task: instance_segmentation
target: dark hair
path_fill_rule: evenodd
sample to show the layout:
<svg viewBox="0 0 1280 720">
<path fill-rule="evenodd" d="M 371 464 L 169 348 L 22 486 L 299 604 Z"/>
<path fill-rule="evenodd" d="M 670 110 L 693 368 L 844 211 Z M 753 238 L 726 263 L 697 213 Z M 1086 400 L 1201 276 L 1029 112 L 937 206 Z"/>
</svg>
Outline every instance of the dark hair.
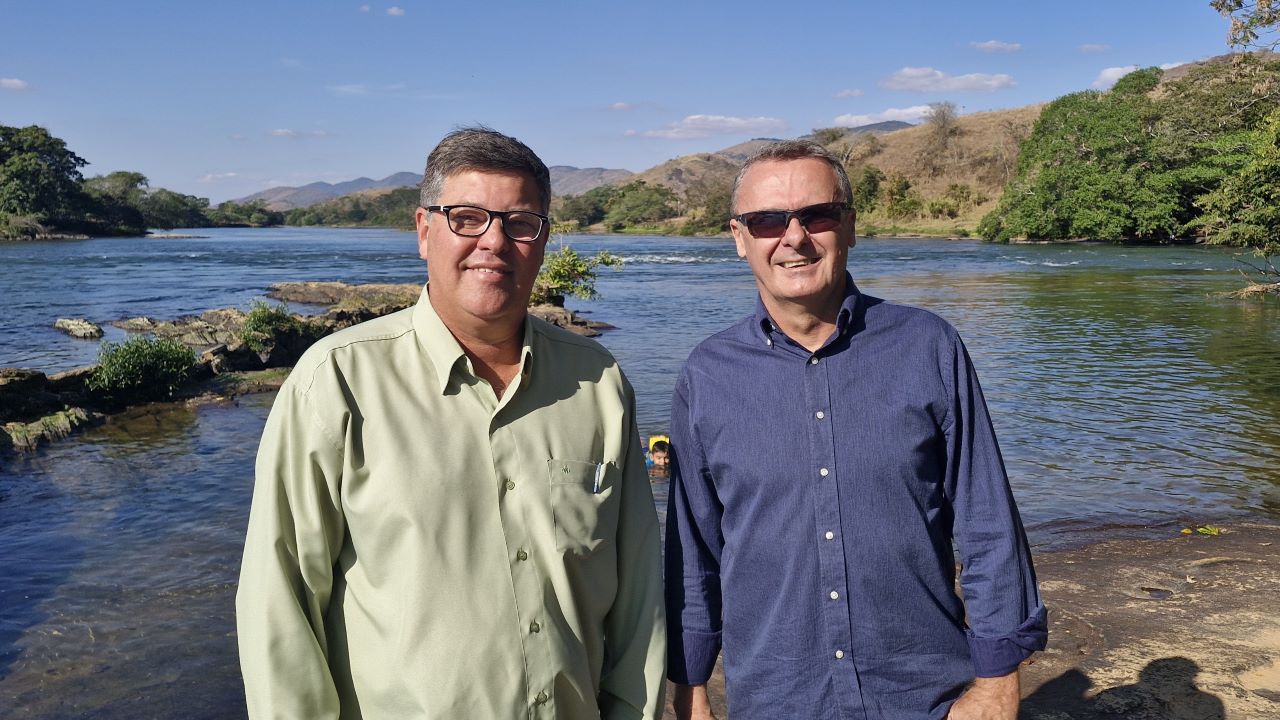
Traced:
<svg viewBox="0 0 1280 720">
<path fill-rule="evenodd" d="M 668 442 L 663 440 L 655 440 L 650 449 L 651 453 L 656 451 L 669 452 L 670 447 Z"/>
<path fill-rule="evenodd" d="M 544 213 L 548 211 L 551 199 L 551 185 L 549 171 L 541 159 L 527 146 L 515 138 L 483 126 L 457 128 L 447 134 L 429 154 L 420 187 L 420 204 L 424 206 L 437 204 L 446 180 L 457 173 L 470 170 L 521 174 L 530 177 L 537 185 Z"/>
<path fill-rule="evenodd" d="M 758 163 L 770 161 L 786 161 L 810 158 L 822 160 L 831 167 L 837 178 L 837 196 L 831 200 L 838 202 L 849 203 L 852 198 L 851 188 L 847 173 L 840 161 L 820 144 L 807 140 L 794 139 L 778 141 L 759 148 L 749 156 L 735 178 L 731 198 L 731 212 L 736 214 L 738 209 L 737 201 L 743 179 L 749 168 Z"/>
</svg>

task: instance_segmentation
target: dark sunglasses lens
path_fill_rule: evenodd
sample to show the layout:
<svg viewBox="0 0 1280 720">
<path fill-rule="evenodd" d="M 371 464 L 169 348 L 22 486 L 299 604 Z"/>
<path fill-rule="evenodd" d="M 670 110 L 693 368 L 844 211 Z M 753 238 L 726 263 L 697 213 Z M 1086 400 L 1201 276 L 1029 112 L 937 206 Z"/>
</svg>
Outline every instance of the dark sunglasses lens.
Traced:
<svg viewBox="0 0 1280 720">
<path fill-rule="evenodd" d="M 522 241 L 530 241 L 536 239 L 540 233 L 542 224 L 540 217 L 531 213 L 513 212 L 507 215 L 503 222 L 506 233 L 511 239 Z"/>
<path fill-rule="evenodd" d="M 843 214 L 841 206 L 836 203 L 806 208 L 798 212 L 798 216 L 806 230 L 811 233 L 826 232 L 837 229 Z"/>
<path fill-rule="evenodd" d="M 786 212 L 761 211 L 743 214 L 742 218 L 752 236 L 759 238 L 774 238 L 782 236 L 785 232 L 788 220 Z"/>
</svg>

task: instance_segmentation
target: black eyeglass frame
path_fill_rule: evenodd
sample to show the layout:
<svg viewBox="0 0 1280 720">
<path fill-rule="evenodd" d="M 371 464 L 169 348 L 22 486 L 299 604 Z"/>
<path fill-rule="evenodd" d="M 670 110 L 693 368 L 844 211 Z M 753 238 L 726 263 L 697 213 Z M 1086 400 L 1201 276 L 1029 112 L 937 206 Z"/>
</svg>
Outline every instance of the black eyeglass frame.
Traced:
<svg viewBox="0 0 1280 720">
<path fill-rule="evenodd" d="M 794 210 L 768 210 L 754 211 L 733 215 L 732 218 L 746 227 L 747 231 L 754 237 L 769 239 L 784 236 L 792 218 L 798 219 L 802 228 L 807 232 L 811 232 L 808 226 L 810 220 L 817 219 L 813 215 L 833 208 L 839 212 L 839 216 L 836 220 L 837 223 L 842 222 L 848 215 L 851 209 L 847 203 L 838 201 L 819 203 L 807 206 Z M 782 231 L 777 236 L 765 236 L 757 235 L 751 228 L 753 217 L 758 218 L 768 215 L 783 215 Z"/>
<path fill-rule="evenodd" d="M 542 238 L 544 232 L 549 224 L 549 216 L 531 211 L 525 210 L 497 211 L 479 206 L 463 204 L 455 205 L 435 205 L 421 206 L 428 212 L 438 212 L 444 215 L 451 232 L 463 237 L 478 237 L 487 232 L 495 216 L 502 220 L 501 227 L 504 237 L 514 242 L 525 243 L 533 243 Z M 462 232 L 456 229 L 450 217 L 450 212 L 456 208 L 464 208 L 482 211 L 488 218 L 483 227 L 477 232 Z M 538 218 L 540 223 L 537 233 L 531 238 L 516 238 L 509 233 L 507 227 L 507 217 L 514 214 L 530 215 Z"/>
</svg>

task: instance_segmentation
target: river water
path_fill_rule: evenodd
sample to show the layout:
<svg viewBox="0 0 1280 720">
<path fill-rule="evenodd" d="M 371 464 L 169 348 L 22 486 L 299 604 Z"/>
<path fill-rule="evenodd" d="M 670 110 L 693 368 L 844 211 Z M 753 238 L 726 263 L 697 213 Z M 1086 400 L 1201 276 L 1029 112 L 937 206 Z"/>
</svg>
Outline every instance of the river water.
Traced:
<svg viewBox="0 0 1280 720">
<path fill-rule="evenodd" d="M 1238 264 L 1229 251 L 1202 247 L 1126 248 L 1102 245 L 999 246 L 970 241 L 863 238 L 850 256 L 850 269 L 863 292 L 930 309 L 957 325 L 977 363 L 1032 545 L 1042 550 L 1094 537 L 1170 533 L 1191 523 L 1227 524 L 1244 515 L 1280 516 L 1280 305 L 1273 300 L 1235 301 L 1214 294 L 1239 286 Z M 236 663 L 232 601 L 250 493 L 254 447 L 272 397 L 263 394 L 226 404 L 139 411 L 29 456 L 0 458 L 0 718 L 240 717 L 244 712 Z M 380 230 L 201 230 L 197 239 L 116 239 L 0 245 L 0 294 L 8 307 L 0 328 L 0 365 L 60 370 L 92 362 L 97 343 L 70 339 L 50 327 L 57 317 L 85 317 L 99 323 L 139 315 L 166 318 L 223 306 L 244 307 L 278 281 L 418 282 L 424 275 L 412 234 Z M 619 328 L 599 338 L 617 356 L 637 389 L 639 421 L 644 433 L 663 432 L 674 376 L 695 342 L 751 310 L 756 299 L 749 271 L 726 239 L 579 236 L 569 240 L 580 251 L 610 250 L 626 259 L 623 271 L 603 270 L 598 301 L 569 304 Z"/>
</svg>

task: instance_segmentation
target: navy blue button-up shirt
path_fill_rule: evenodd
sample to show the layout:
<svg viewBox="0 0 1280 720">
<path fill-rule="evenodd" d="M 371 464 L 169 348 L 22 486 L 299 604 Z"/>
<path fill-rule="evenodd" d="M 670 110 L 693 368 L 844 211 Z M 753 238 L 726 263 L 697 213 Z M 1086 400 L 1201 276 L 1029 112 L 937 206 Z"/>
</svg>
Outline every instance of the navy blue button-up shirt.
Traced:
<svg viewBox="0 0 1280 720">
<path fill-rule="evenodd" d="M 973 677 L 1005 675 L 1046 642 L 1046 624 L 1028 547 L 974 369 L 956 330 L 933 314 L 862 295 L 849 278 L 835 333 L 817 352 L 809 352 L 775 328 L 764 308 L 695 347 L 676 385 L 671 420 L 672 476 L 666 552 L 670 679 L 681 684 L 703 684 L 723 647 L 729 711 L 733 720 L 782 717 L 913 720 L 942 717 Z M 959 551 L 964 601 L 956 593 L 954 542 Z"/>
</svg>

